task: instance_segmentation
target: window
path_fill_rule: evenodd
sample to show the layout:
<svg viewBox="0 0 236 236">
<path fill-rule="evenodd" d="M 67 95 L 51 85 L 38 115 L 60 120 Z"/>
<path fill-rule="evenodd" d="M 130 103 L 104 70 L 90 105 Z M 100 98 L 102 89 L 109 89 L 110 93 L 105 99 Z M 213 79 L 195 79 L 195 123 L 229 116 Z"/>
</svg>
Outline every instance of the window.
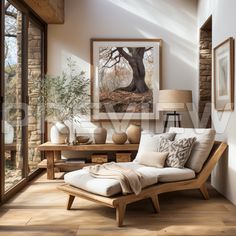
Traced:
<svg viewBox="0 0 236 236">
<path fill-rule="evenodd" d="M 14 0 L 1 1 L 1 41 L 1 75 L 0 79 L 1 83 L 1 109 L 0 116 L 1 122 L 0 133 L 1 137 L 0 148 L 0 152 L 1 156 L 0 161 L 0 203 L 14 194 L 18 188 L 20 190 L 20 185 L 24 186 L 27 182 L 38 170 L 38 163 L 42 160 L 41 155 L 37 150 L 37 146 L 43 141 L 42 122 L 43 120 L 41 115 L 35 115 L 34 108 L 38 105 L 37 100 L 40 87 L 40 83 L 44 74 L 44 38 L 46 25 L 32 13 L 26 5 L 20 1 Z"/>
</svg>

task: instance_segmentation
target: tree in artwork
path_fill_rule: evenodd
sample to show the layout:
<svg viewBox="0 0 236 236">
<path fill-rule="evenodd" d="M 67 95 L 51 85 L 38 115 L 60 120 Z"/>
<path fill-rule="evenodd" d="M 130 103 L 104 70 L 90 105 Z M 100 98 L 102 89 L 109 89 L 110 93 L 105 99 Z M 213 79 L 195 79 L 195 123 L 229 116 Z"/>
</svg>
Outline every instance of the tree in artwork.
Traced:
<svg viewBox="0 0 236 236">
<path fill-rule="evenodd" d="M 152 90 L 153 62 L 153 47 L 101 47 L 99 50 L 99 78 L 100 100 L 100 111 L 105 112 L 106 108 L 106 104 L 113 104 L 112 108 L 116 112 L 141 112 L 142 106 L 144 103 L 148 104 L 148 112 L 152 111 L 153 106 L 152 102 L 153 98 Z"/>
</svg>

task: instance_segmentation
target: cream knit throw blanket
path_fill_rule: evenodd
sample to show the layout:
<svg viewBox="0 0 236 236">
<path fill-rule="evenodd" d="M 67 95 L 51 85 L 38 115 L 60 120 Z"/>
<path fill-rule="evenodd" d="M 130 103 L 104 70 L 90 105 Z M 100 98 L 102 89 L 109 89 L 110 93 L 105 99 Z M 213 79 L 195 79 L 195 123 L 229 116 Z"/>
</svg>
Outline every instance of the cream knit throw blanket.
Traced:
<svg viewBox="0 0 236 236">
<path fill-rule="evenodd" d="M 131 169 L 123 167 L 114 162 L 109 162 L 111 163 L 106 163 L 101 165 L 97 165 L 85 167 L 89 172 L 91 176 L 96 178 L 111 179 L 115 179 L 119 181 L 121 186 L 122 192 L 124 194 L 132 193 L 133 191 L 137 196 L 141 191 L 142 189 L 141 182 L 140 182 L 142 177 L 141 174 Z"/>
</svg>

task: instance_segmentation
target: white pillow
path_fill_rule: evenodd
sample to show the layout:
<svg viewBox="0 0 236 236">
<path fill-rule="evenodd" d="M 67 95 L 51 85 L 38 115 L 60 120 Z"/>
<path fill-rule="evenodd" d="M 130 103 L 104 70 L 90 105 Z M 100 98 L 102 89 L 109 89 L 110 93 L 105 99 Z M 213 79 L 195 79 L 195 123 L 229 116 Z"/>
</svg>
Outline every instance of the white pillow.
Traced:
<svg viewBox="0 0 236 236">
<path fill-rule="evenodd" d="M 156 152 L 159 150 L 159 146 L 161 138 L 170 139 L 168 140 L 173 140 L 175 136 L 175 133 L 166 133 L 160 134 L 148 133 L 145 131 L 144 130 L 141 134 L 140 144 L 139 145 L 138 152 L 135 159 L 134 158 L 134 162 L 139 162 L 139 158 L 140 154 L 148 152 Z"/>
<path fill-rule="evenodd" d="M 140 154 L 138 163 L 144 165 L 159 168 L 163 168 L 167 157 L 168 156 L 168 152 L 148 152 Z"/>
<path fill-rule="evenodd" d="M 215 130 L 211 129 L 203 129 L 183 128 L 177 128 L 171 127 L 169 131 L 170 133 L 174 132 L 176 133 L 175 140 L 181 139 L 183 138 L 196 137 L 196 140 L 194 144 L 189 158 L 185 166 L 188 168 L 192 169 L 197 173 L 199 173 L 208 157 L 213 146 L 215 138 Z"/>
</svg>

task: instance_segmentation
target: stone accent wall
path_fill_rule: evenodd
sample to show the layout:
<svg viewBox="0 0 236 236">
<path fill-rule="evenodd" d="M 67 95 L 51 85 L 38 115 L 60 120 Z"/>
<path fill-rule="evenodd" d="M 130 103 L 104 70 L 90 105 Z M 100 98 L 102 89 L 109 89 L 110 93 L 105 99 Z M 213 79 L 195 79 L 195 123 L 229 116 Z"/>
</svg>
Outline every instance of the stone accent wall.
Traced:
<svg viewBox="0 0 236 236">
<path fill-rule="evenodd" d="M 31 171 L 37 168 L 37 163 L 41 162 L 41 156 L 39 151 L 37 151 L 37 147 L 41 144 L 41 117 L 33 114 L 35 111 L 34 106 L 38 106 L 39 88 L 40 90 L 39 84 L 39 80 L 40 82 L 42 78 L 41 69 L 41 32 L 35 25 L 30 22 L 29 24 L 28 37 L 28 93 L 29 97 L 28 118 L 28 157 L 30 169 Z"/>
<path fill-rule="evenodd" d="M 200 33 L 200 67 L 199 94 L 199 118 L 201 122 L 200 125 L 202 128 L 211 127 L 211 104 L 212 100 L 211 97 L 212 75 L 212 35 L 211 31 L 207 30 L 201 30 Z"/>
<path fill-rule="evenodd" d="M 41 124 L 40 117 L 37 117 L 33 114 L 35 111 L 32 106 L 37 106 L 38 102 L 39 90 L 36 85 L 38 84 L 37 81 L 41 80 L 41 31 L 30 22 L 28 32 L 28 94 L 29 98 L 28 115 L 28 155 L 29 167 L 30 171 L 31 171 L 37 168 L 37 164 L 41 161 L 41 157 L 40 153 L 37 149 L 38 145 L 41 144 Z M 22 35 L 20 26 L 22 21 L 23 20 L 19 19 L 18 20 L 17 44 L 18 46 L 18 58 L 17 69 L 16 102 L 18 105 L 21 101 L 21 93 L 22 89 L 21 78 L 21 58 L 22 54 L 21 49 L 21 39 Z M 22 138 L 21 134 L 22 128 L 22 115 L 19 109 L 17 113 L 16 141 L 17 143 L 17 154 L 16 156 L 19 169 L 22 168 L 21 153 L 21 146 Z"/>
</svg>

